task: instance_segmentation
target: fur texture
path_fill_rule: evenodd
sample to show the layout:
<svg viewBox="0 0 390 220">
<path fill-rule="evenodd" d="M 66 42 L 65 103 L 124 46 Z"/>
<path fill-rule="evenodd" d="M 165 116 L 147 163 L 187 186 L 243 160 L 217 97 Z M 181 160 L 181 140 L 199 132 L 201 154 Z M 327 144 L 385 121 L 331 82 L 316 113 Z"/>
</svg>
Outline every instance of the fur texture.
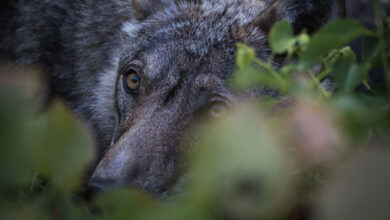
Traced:
<svg viewBox="0 0 390 220">
<path fill-rule="evenodd" d="M 227 84 L 230 75 L 233 71 L 237 42 L 243 42 L 255 48 L 259 59 L 267 59 L 270 51 L 267 45 L 267 35 L 270 25 L 281 19 L 286 19 L 293 23 L 297 31 L 306 28 L 313 30 L 338 14 L 340 1 L 280 0 L 271 5 L 270 1 L 252 0 L 132 0 L 110 0 L 97 2 L 90 0 L 20 0 L 9 5 L 2 12 L 0 30 L 0 54 L 4 59 L 11 60 L 19 65 L 41 65 L 49 73 L 51 93 L 63 99 L 76 114 L 87 124 L 94 135 L 100 153 L 98 159 L 99 163 L 92 177 L 91 186 L 105 188 L 117 185 L 130 184 L 154 194 L 168 193 L 181 173 L 181 155 L 187 150 L 182 143 L 188 130 L 208 114 L 210 106 L 216 103 L 229 107 L 239 98 L 263 95 L 278 97 L 277 92 L 260 88 L 249 91 L 244 94 L 237 94 L 230 90 Z M 123 85 L 124 76 L 131 69 L 136 69 L 141 81 L 139 91 L 135 94 L 128 93 Z M 317 19 L 307 21 L 301 19 L 310 16 Z"/>
</svg>

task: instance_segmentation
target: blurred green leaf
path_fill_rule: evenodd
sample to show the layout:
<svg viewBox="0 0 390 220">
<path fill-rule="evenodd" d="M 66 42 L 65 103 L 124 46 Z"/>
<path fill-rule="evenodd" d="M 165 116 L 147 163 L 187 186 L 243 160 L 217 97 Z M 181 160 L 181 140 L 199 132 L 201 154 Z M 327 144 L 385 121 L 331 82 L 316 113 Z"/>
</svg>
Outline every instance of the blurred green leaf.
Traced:
<svg viewBox="0 0 390 220">
<path fill-rule="evenodd" d="M 366 69 L 361 65 L 357 64 L 350 60 L 346 59 L 342 59 L 335 64 L 334 74 L 335 84 L 338 90 L 338 93 L 349 93 L 353 91 L 358 85 L 362 83 L 365 78 L 366 80 L 367 73 Z"/>
<path fill-rule="evenodd" d="M 235 88 L 246 88 L 254 86 L 261 84 L 262 80 L 260 75 L 264 75 L 267 73 L 259 73 L 259 69 L 256 68 L 252 66 L 249 66 L 249 67 L 241 69 L 240 71 L 237 71 L 234 73 L 233 82 L 232 86 Z"/>
<path fill-rule="evenodd" d="M 244 89 L 256 87 L 261 86 L 269 88 L 284 89 L 283 86 L 285 86 L 279 82 L 272 74 L 265 70 L 259 67 L 254 66 L 250 66 L 234 73 L 232 86 L 235 88 Z"/>
<path fill-rule="evenodd" d="M 252 63 L 255 58 L 256 53 L 254 49 L 250 47 L 245 44 L 241 43 L 237 43 L 237 50 L 236 63 L 236 67 L 237 65 L 238 69 L 242 69 L 246 68 Z"/>
<path fill-rule="evenodd" d="M 35 203 L 33 204 L 23 205 L 17 204 L 10 203 L 6 204 L 1 204 L 0 211 L 0 219 L 9 220 L 23 220 L 27 219 L 32 220 L 48 220 L 50 219 L 48 213 L 44 211 L 43 207 L 39 204 Z"/>
<path fill-rule="evenodd" d="M 254 49 L 242 43 L 238 43 L 237 46 L 238 50 L 236 60 L 237 58 L 237 68 L 233 75 L 232 84 L 233 88 L 237 88 L 241 89 L 250 88 L 256 86 L 263 86 L 271 88 L 277 88 L 283 90 L 285 85 L 283 80 L 277 74 L 268 63 L 262 61 L 255 58 L 255 53 Z"/>
<path fill-rule="evenodd" d="M 259 113 L 249 108 L 245 108 L 237 114 L 208 131 L 201 143 L 196 153 L 193 176 L 193 184 L 190 188 L 190 201 L 203 207 L 210 207 L 206 211 L 218 216 L 222 214 L 237 219 L 265 219 L 278 216 L 283 216 L 293 198 L 291 193 L 294 186 L 294 179 L 291 173 L 290 161 L 277 139 L 277 135 L 267 128 L 267 124 L 259 117 Z"/>
<path fill-rule="evenodd" d="M 342 57 L 346 59 L 348 59 L 352 61 L 357 62 L 357 58 L 355 53 L 351 48 L 350 46 L 345 46 L 347 47 L 342 48 L 340 51 Z"/>
<path fill-rule="evenodd" d="M 34 123 L 35 129 L 35 135 L 40 138 L 34 147 L 35 161 L 38 171 L 43 175 L 50 178 L 53 183 L 53 187 L 63 193 L 71 193 L 78 189 L 83 180 L 83 176 L 88 164 L 90 163 L 93 157 L 93 148 L 92 142 L 86 131 L 82 127 L 69 113 L 62 104 L 56 103 L 45 116 L 41 117 Z"/>
<path fill-rule="evenodd" d="M 163 220 L 165 207 L 164 205 L 159 203 L 150 197 L 142 193 L 133 190 L 117 189 L 117 190 L 109 192 L 102 194 L 95 199 L 94 203 L 96 207 L 101 213 L 99 219 L 115 220 L 128 219 L 143 219 L 148 220 L 159 219 Z"/>
<path fill-rule="evenodd" d="M 330 52 L 334 49 L 336 49 L 346 44 L 352 40 L 357 38 L 360 36 L 365 35 L 370 33 L 361 23 L 355 20 L 343 19 L 339 19 L 330 22 L 323 27 L 313 35 L 306 51 L 305 50 L 299 60 L 299 68 L 303 70 L 311 66 L 323 56 Z"/>
<path fill-rule="evenodd" d="M 307 48 L 309 44 L 311 39 L 309 35 L 308 34 L 304 32 L 299 35 L 298 36 L 298 43 L 301 49 L 301 50 L 305 51 Z"/>
<path fill-rule="evenodd" d="M 359 148 L 365 146 L 369 140 L 371 136 L 370 127 L 373 121 L 372 115 L 367 107 L 367 103 L 360 99 L 350 94 L 345 94 L 340 96 L 336 96 L 332 101 L 331 106 L 334 110 L 337 121 L 342 129 L 345 136 L 348 136 L 349 140 L 348 140 L 354 148 Z"/>
<path fill-rule="evenodd" d="M 286 21 L 282 21 L 273 26 L 273 27 L 270 32 L 269 37 L 270 46 L 273 52 L 279 54 L 286 53 L 288 50 L 290 48 L 295 44 L 297 40 L 294 36 L 293 31 L 291 24 Z"/>
<path fill-rule="evenodd" d="M 323 60 L 324 65 L 325 63 L 326 68 L 330 69 L 334 67 L 334 66 L 338 61 L 342 59 L 349 60 L 355 62 L 357 62 L 356 53 L 355 55 L 354 51 L 348 46 L 340 49 L 335 49 L 330 52 Z"/>
<path fill-rule="evenodd" d="M 0 89 L 0 122 L 0 128 L 0 174 L 3 178 L 0 178 L 0 194 L 10 189 L 16 189 L 20 187 L 24 188 L 29 187 L 29 185 L 33 179 L 35 171 L 33 164 L 32 146 L 30 132 L 25 125 L 35 117 L 32 111 L 34 108 L 30 104 L 30 108 L 26 108 L 26 100 L 22 99 L 20 94 L 16 91 L 10 90 L 5 91 Z"/>
<path fill-rule="evenodd" d="M 367 36 L 363 39 L 362 46 L 362 57 L 363 61 L 367 63 L 369 62 L 373 64 L 375 66 L 377 66 L 381 64 L 380 51 L 380 43 L 378 39 L 373 37 Z"/>
</svg>

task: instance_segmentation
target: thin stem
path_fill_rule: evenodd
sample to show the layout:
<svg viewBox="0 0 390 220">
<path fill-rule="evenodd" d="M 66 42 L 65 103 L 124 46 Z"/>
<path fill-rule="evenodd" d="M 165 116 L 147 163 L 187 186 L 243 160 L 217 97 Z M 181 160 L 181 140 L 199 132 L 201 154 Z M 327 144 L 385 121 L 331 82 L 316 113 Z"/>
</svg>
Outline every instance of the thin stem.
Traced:
<svg viewBox="0 0 390 220">
<path fill-rule="evenodd" d="M 327 97 L 325 98 L 330 98 L 331 96 L 329 92 L 325 90 L 325 89 L 321 84 L 317 77 L 315 75 L 311 70 L 308 70 L 308 72 L 310 76 L 315 84 L 320 90 L 323 96 Z"/>
<path fill-rule="evenodd" d="M 372 91 L 372 89 L 368 82 L 365 80 L 364 79 L 363 84 L 369 91 Z"/>
<path fill-rule="evenodd" d="M 292 60 L 293 55 L 295 50 L 295 48 L 290 48 L 288 51 L 286 59 L 286 64 L 290 64 Z"/>
<path fill-rule="evenodd" d="M 321 81 L 333 71 L 330 69 L 326 69 L 324 70 L 318 74 L 316 78 L 320 81 Z"/>
</svg>

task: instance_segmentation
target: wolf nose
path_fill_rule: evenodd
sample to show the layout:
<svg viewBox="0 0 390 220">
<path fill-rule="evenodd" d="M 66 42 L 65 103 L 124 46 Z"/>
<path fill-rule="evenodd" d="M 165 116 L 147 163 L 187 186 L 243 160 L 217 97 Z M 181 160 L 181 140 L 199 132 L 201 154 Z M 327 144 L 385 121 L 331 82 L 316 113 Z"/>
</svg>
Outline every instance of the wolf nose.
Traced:
<svg viewBox="0 0 390 220">
<path fill-rule="evenodd" d="M 86 190 L 85 191 L 85 198 L 88 199 L 92 198 L 94 196 L 99 193 L 104 191 L 104 184 L 103 184 L 98 181 L 91 181 L 87 186 Z"/>
</svg>

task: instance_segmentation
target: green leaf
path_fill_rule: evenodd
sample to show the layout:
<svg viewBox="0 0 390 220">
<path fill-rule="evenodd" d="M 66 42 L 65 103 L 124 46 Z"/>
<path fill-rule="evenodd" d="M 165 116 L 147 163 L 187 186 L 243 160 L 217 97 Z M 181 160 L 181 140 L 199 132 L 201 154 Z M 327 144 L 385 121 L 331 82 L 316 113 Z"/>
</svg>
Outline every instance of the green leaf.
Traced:
<svg viewBox="0 0 390 220">
<path fill-rule="evenodd" d="M 301 33 L 298 37 L 298 43 L 301 49 L 304 51 L 306 50 L 309 44 L 311 39 L 310 38 L 310 37 L 307 33 L 303 32 L 305 33 Z"/>
<path fill-rule="evenodd" d="M 356 55 L 352 49 L 348 46 L 338 50 L 335 49 L 330 52 L 326 58 L 324 58 L 322 62 L 324 63 L 327 68 L 332 68 L 336 62 L 337 62 L 341 59 L 348 59 L 354 62 L 358 61 L 357 60 Z"/>
<path fill-rule="evenodd" d="M 359 65 L 348 59 L 342 59 L 335 64 L 334 73 L 335 80 L 335 84 L 338 89 L 338 93 L 349 93 L 353 91 L 358 85 L 362 83 L 365 78 L 367 74 L 367 72 L 363 65 Z"/>
<path fill-rule="evenodd" d="M 10 202 L 5 204 L 1 204 L 0 209 L 0 219 L 19 220 L 23 219 L 36 220 L 49 220 L 53 218 L 49 218 L 49 212 L 44 209 L 45 207 L 35 202 L 32 204 L 23 204 L 25 205 L 15 204 Z"/>
<path fill-rule="evenodd" d="M 31 132 L 26 125 L 34 118 L 33 109 L 32 105 L 29 105 L 30 108 L 26 108 L 26 100 L 20 97 L 15 90 L 4 90 L 0 87 L 0 170 L 1 177 L 0 180 L 0 196 L 3 191 L 12 190 L 21 187 L 28 187 L 34 177 L 33 157 L 32 153 L 34 137 L 30 135 Z"/>
<path fill-rule="evenodd" d="M 35 123 L 36 129 L 36 134 L 40 139 L 35 148 L 35 160 L 37 168 L 42 175 L 51 179 L 54 188 L 63 193 L 71 193 L 78 189 L 83 180 L 83 175 L 86 170 L 87 166 L 91 161 L 93 157 L 93 151 L 92 142 L 87 132 L 82 127 L 68 112 L 63 105 L 56 103 L 48 113 L 48 114 L 42 117 Z"/>
<path fill-rule="evenodd" d="M 237 43 L 237 50 L 236 61 L 236 65 L 238 68 L 239 69 L 243 69 L 247 67 L 252 63 L 255 58 L 256 53 L 254 49 L 251 47 L 250 47 L 243 43 Z"/>
<path fill-rule="evenodd" d="M 354 20 L 344 19 L 340 19 L 332 21 L 326 25 L 313 35 L 311 40 L 306 51 L 304 51 L 299 61 L 299 68 L 302 70 L 306 69 L 312 65 L 316 62 L 323 56 L 330 52 L 334 49 L 341 47 L 351 41 L 363 35 L 367 35 L 371 32 L 363 26 L 360 22 Z"/>
<path fill-rule="evenodd" d="M 371 62 L 374 66 L 381 65 L 380 48 L 380 43 L 379 39 L 369 36 L 368 36 L 364 38 L 362 44 L 362 58 L 364 62 Z"/>
<path fill-rule="evenodd" d="M 362 96 L 357 97 L 352 94 L 345 93 L 335 97 L 332 101 L 331 106 L 334 110 L 337 121 L 340 126 L 341 126 L 343 135 L 347 138 L 351 145 L 351 147 L 360 147 L 364 146 L 364 143 L 368 143 L 370 136 L 370 125 L 373 120 L 373 115 L 375 115 L 377 111 L 369 111 L 368 104 L 364 102 L 361 98 Z"/>
<path fill-rule="evenodd" d="M 286 208 L 287 203 L 291 202 L 291 190 L 294 186 L 294 179 L 289 173 L 291 162 L 275 133 L 257 111 L 249 107 L 241 106 L 241 110 L 236 114 L 209 129 L 200 141 L 195 155 L 194 168 L 192 175 L 194 185 L 189 189 L 191 202 L 200 204 L 204 207 L 210 207 L 213 213 L 222 213 L 235 219 L 280 219 L 276 217 L 284 212 L 282 207 Z M 274 212 L 277 208 L 279 212 Z"/>
<path fill-rule="evenodd" d="M 271 31 L 269 37 L 270 46 L 273 52 L 279 54 L 285 53 L 295 44 L 297 40 L 294 36 L 293 31 L 291 24 L 286 21 L 282 21 L 274 25 L 274 26 Z"/>
<path fill-rule="evenodd" d="M 262 73 L 259 73 L 260 70 L 253 67 L 254 66 L 249 66 L 249 67 L 241 69 L 237 71 L 233 74 L 233 82 L 232 86 L 235 88 L 244 89 L 250 87 L 255 86 L 260 84 L 262 80 L 261 80 L 259 75 Z"/>
<path fill-rule="evenodd" d="M 94 199 L 94 203 L 96 207 L 98 207 L 100 214 L 100 219 L 104 220 L 117 219 L 165 219 L 163 215 L 162 216 L 165 207 L 150 197 L 140 192 L 133 190 L 117 189 L 100 195 Z"/>
<path fill-rule="evenodd" d="M 342 57 L 346 59 L 348 59 L 352 61 L 357 62 L 356 54 L 355 53 L 351 48 L 350 46 L 345 46 L 347 47 L 342 48 L 340 51 Z"/>
<path fill-rule="evenodd" d="M 233 75 L 232 87 L 238 89 L 244 89 L 251 88 L 255 86 L 259 87 L 259 86 L 276 89 L 283 90 L 285 89 L 285 84 L 281 83 L 273 74 L 268 71 L 259 67 L 255 66 L 247 66 L 249 67 L 236 71 Z"/>
</svg>

